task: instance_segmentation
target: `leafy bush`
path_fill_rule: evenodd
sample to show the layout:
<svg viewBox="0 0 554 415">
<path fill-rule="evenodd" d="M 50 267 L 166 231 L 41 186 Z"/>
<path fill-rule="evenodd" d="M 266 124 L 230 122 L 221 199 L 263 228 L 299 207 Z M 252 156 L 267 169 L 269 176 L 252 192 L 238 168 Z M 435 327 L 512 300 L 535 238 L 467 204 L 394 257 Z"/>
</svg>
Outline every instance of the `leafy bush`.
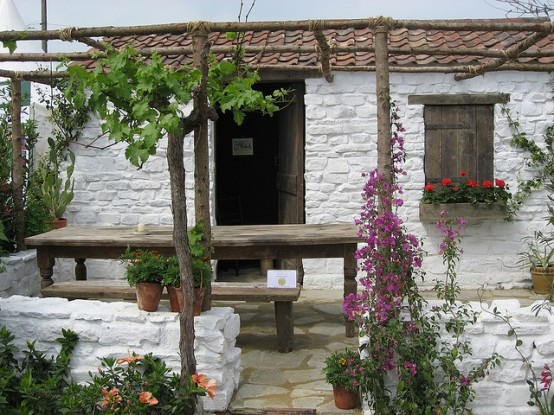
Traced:
<svg viewBox="0 0 554 415">
<path fill-rule="evenodd" d="M 199 396 L 207 395 L 213 398 L 215 394 L 215 382 L 204 375 L 196 374 L 189 376 L 186 382 L 181 383 L 181 376 L 171 372 L 163 361 L 150 354 L 142 356 L 134 354 L 120 358 L 103 358 L 98 373 L 89 373 L 92 380 L 84 384 L 79 384 L 71 380 L 69 364 L 79 337 L 70 330 L 62 330 L 62 338 L 56 339 L 61 346 L 58 356 L 47 357 L 35 349 L 35 342 L 28 342 L 22 359 L 18 360 L 19 350 L 12 344 L 14 337 L 6 327 L 1 327 L 0 332 L 0 414 L 5 415 L 79 415 L 108 414 L 112 415 L 126 413 L 136 415 L 144 414 L 157 415 L 181 414 L 194 407 Z"/>
</svg>

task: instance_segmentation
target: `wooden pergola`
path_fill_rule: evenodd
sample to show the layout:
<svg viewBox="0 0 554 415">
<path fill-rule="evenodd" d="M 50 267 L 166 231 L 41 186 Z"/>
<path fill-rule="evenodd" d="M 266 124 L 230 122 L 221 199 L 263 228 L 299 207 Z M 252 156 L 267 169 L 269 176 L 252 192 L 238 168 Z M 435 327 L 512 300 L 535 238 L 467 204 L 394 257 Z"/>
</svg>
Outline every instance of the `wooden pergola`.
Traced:
<svg viewBox="0 0 554 415">
<path fill-rule="evenodd" d="M 192 55 L 192 63 L 198 68 L 207 68 L 207 55 L 202 56 L 202 50 L 206 46 L 208 35 L 212 33 L 299 30 L 312 32 L 316 40 L 319 65 L 315 66 L 259 64 L 251 60 L 250 66 L 262 72 L 280 70 L 296 72 L 299 77 L 322 76 L 329 82 L 333 82 L 333 71 L 367 71 L 376 73 L 378 136 L 378 169 L 386 174 L 390 169 L 389 139 L 390 135 L 389 72 L 416 72 L 455 73 L 455 80 L 467 79 L 492 71 L 508 70 L 523 71 L 554 71 L 554 63 L 540 63 L 539 58 L 554 57 L 554 47 L 538 49 L 536 43 L 553 34 L 554 24 L 546 19 L 452 20 L 396 20 L 383 16 L 360 19 L 247 22 L 193 22 L 138 26 L 73 28 L 57 30 L 23 31 L 0 31 L 0 41 L 9 46 L 13 46 L 13 42 L 60 40 L 68 42 L 76 41 L 93 48 L 88 52 L 40 53 L 0 53 L 0 76 L 12 79 L 12 137 L 21 137 L 20 107 L 21 103 L 21 79 L 48 84 L 53 78 L 68 76 L 65 71 L 17 71 L 1 69 L 1 62 L 47 62 L 68 59 L 76 63 L 93 60 L 105 55 L 104 51 L 110 40 L 120 36 L 177 35 L 190 34 L 193 40 L 192 47 L 147 47 L 138 50 L 146 56 L 156 53 L 162 56 L 177 55 Z M 444 31 L 460 33 L 470 31 L 476 31 L 485 33 L 522 32 L 529 33 L 523 39 L 504 50 L 491 49 L 484 47 L 445 47 L 419 46 L 389 47 L 389 33 L 399 29 L 414 31 Z M 473 57 L 477 63 L 473 65 L 446 64 L 432 65 L 402 65 L 389 63 L 389 57 L 399 55 L 458 56 Z M 330 44 L 325 34 L 331 31 L 369 28 L 373 34 L 372 44 L 346 46 Z M 292 53 L 313 53 L 313 46 L 291 45 L 277 45 L 253 46 L 243 44 L 247 57 L 267 53 L 281 54 Z M 337 53 L 374 52 L 374 65 L 331 65 L 331 58 Z M 208 180 L 200 178 L 198 198 L 196 202 L 197 218 L 208 219 Z M 14 184 L 16 201 L 22 201 L 22 164 L 17 160 L 14 164 Z M 196 168 L 201 172 L 208 163 L 207 147 L 195 149 Z M 220 58 L 232 55 L 234 46 L 230 41 L 228 45 L 211 47 L 210 51 Z M 14 148 L 14 157 L 21 157 L 21 140 L 12 140 Z M 201 134 L 207 135 L 207 119 L 203 119 L 205 126 L 199 130 Z M 24 244 L 22 235 L 19 243 Z"/>
</svg>

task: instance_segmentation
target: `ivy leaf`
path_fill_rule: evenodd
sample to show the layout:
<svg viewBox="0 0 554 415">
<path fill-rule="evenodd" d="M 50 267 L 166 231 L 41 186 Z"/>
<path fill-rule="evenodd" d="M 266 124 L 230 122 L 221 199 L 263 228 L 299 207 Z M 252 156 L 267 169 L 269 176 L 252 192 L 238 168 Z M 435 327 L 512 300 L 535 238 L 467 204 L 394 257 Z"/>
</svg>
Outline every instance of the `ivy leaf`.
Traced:
<svg viewBox="0 0 554 415">
<path fill-rule="evenodd" d="M 2 43 L 3 47 L 8 49 L 10 54 L 14 54 L 12 53 L 16 50 L 17 44 L 16 46 L 16 41 L 12 40 L 5 40 L 7 41 L 2 41 Z"/>
</svg>

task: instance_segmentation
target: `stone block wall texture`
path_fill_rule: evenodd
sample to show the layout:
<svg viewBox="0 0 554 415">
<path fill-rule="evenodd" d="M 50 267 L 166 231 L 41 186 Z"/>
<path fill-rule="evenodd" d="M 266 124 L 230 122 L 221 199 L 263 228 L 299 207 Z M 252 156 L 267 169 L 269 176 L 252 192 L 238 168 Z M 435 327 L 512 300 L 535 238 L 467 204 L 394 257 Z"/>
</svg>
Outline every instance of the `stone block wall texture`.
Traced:
<svg viewBox="0 0 554 415">
<path fill-rule="evenodd" d="M 36 341 L 36 349 L 48 355 L 55 355 L 60 350 L 55 338 L 61 337 L 61 329 L 71 329 L 78 334 L 79 340 L 71 362 L 72 375 L 77 382 L 89 381 L 89 371 L 96 372 L 102 357 L 123 357 L 135 352 L 140 355 L 150 353 L 163 359 L 174 372 L 180 373 L 179 338 L 179 314 L 161 310 L 152 314 L 138 310 L 135 303 L 80 300 L 70 301 L 59 298 L 35 298 L 20 296 L 0 299 L 0 326 L 6 326 L 15 337 L 14 345 L 20 350 L 26 350 L 26 341 Z M 198 373 L 203 373 L 217 382 L 216 395 L 213 400 L 208 397 L 202 397 L 204 409 L 211 412 L 225 411 L 240 380 L 241 366 L 241 350 L 234 345 L 240 330 L 240 316 L 227 307 L 219 307 L 203 313 L 195 319 L 195 352 Z"/>
<path fill-rule="evenodd" d="M 40 280 L 41 280 L 36 261 L 36 250 L 25 250 L 0 259 L 6 268 L 6 272 L 0 273 L 0 298 L 8 297 L 13 295 L 38 296 L 40 292 Z"/>
<path fill-rule="evenodd" d="M 377 161 L 376 145 L 377 131 L 375 77 L 373 73 L 339 73 L 331 84 L 322 78 L 306 79 L 305 108 L 305 214 L 307 223 L 351 222 L 358 217 L 362 201 L 361 194 L 364 182 L 362 173 L 376 167 Z M 415 94 L 461 94 L 507 93 L 511 97 L 507 106 L 520 121 L 521 129 L 531 137 L 542 137 L 546 127 L 553 120 L 554 102 L 552 98 L 552 74 L 524 72 L 494 72 L 470 80 L 454 81 L 454 74 L 408 74 L 390 73 L 391 96 L 400 110 L 400 119 L 405 129 L 406 175 L 399 180 L 404 187 L 404 204 L 398 211 L 408 228 L 425 241 L 427 280 L 421 286 L 431 287 L 433 278 L 443 273 L 442 258 L 437 254 L 440 236 L 432 223 L 423 223 L 419 220 L 418 209 L 424 185 L 424 140 L 423 105 L 408 105 L 408 96 Z M 70 224 L 91 225 L 170 225 L 172 221 L 169 183 L 166 157 L 166 140 L 161 142 L 157 153 L 139 170 L 129 164 L 124 155 L 124 145 L 115 145 L 100 134 L 98 120 L 94 120 L 86 128 L 81 144 L 94 143 L 94 148 L 76 145 L 71 148 L 78 155 L 75 170 L 75 197 L 67 212 Z M 529 273 L 517 267 L 517 253 L 524 248 L 521 239 L 544 226 L 546 193 L 541 191 L 527 202 L 512 224 L 500 219 L 471 223 L 465 231 L 463 245 L 465 253 L 458 271 L 462 288 L 474 288 L 484 285 L 490 288 L 530 287 Z M 494 150 L 495 177 L 505 180 L 512 191 L 516 190 L 517 178 L 530 176 L 522 155 L 510 145 L 512 133 L 499 103 L 495 108 Z M 306 259 L 304 263 L 306 273 L 304 283 L 307 288 L 341 288 L 342 265 L 339 259 L 318 260 Z M 194 219 L 194 187 L 192 138 L 185 138 L 186 192 L 190 221 Z M 88 260 L 89 278 L 101 278 L 106 275 L 123 276 L 122 265 L 115 261 Z M 54 277 L 59 280 L 71 278 L 74 263 L 67 261 L 58 261 Z M 211 156 L 213 161 L 213 129 L 211 125 Z M 214 178 L 213 162 L 209 170 Z"/>
</svg>

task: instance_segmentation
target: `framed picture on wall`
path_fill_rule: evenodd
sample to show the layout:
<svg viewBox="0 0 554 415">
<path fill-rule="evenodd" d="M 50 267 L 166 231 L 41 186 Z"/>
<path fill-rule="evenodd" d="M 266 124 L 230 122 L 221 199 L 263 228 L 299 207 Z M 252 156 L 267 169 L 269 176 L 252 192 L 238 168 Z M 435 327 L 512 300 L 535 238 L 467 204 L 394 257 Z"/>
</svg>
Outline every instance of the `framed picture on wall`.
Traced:
<svg viewBox="0 0 554 415">
<path fill-rule="evenodd" d="M 232 138 L 232 156 L 244 156 L 253 155 L 253 138 Z"/>
</svg>

